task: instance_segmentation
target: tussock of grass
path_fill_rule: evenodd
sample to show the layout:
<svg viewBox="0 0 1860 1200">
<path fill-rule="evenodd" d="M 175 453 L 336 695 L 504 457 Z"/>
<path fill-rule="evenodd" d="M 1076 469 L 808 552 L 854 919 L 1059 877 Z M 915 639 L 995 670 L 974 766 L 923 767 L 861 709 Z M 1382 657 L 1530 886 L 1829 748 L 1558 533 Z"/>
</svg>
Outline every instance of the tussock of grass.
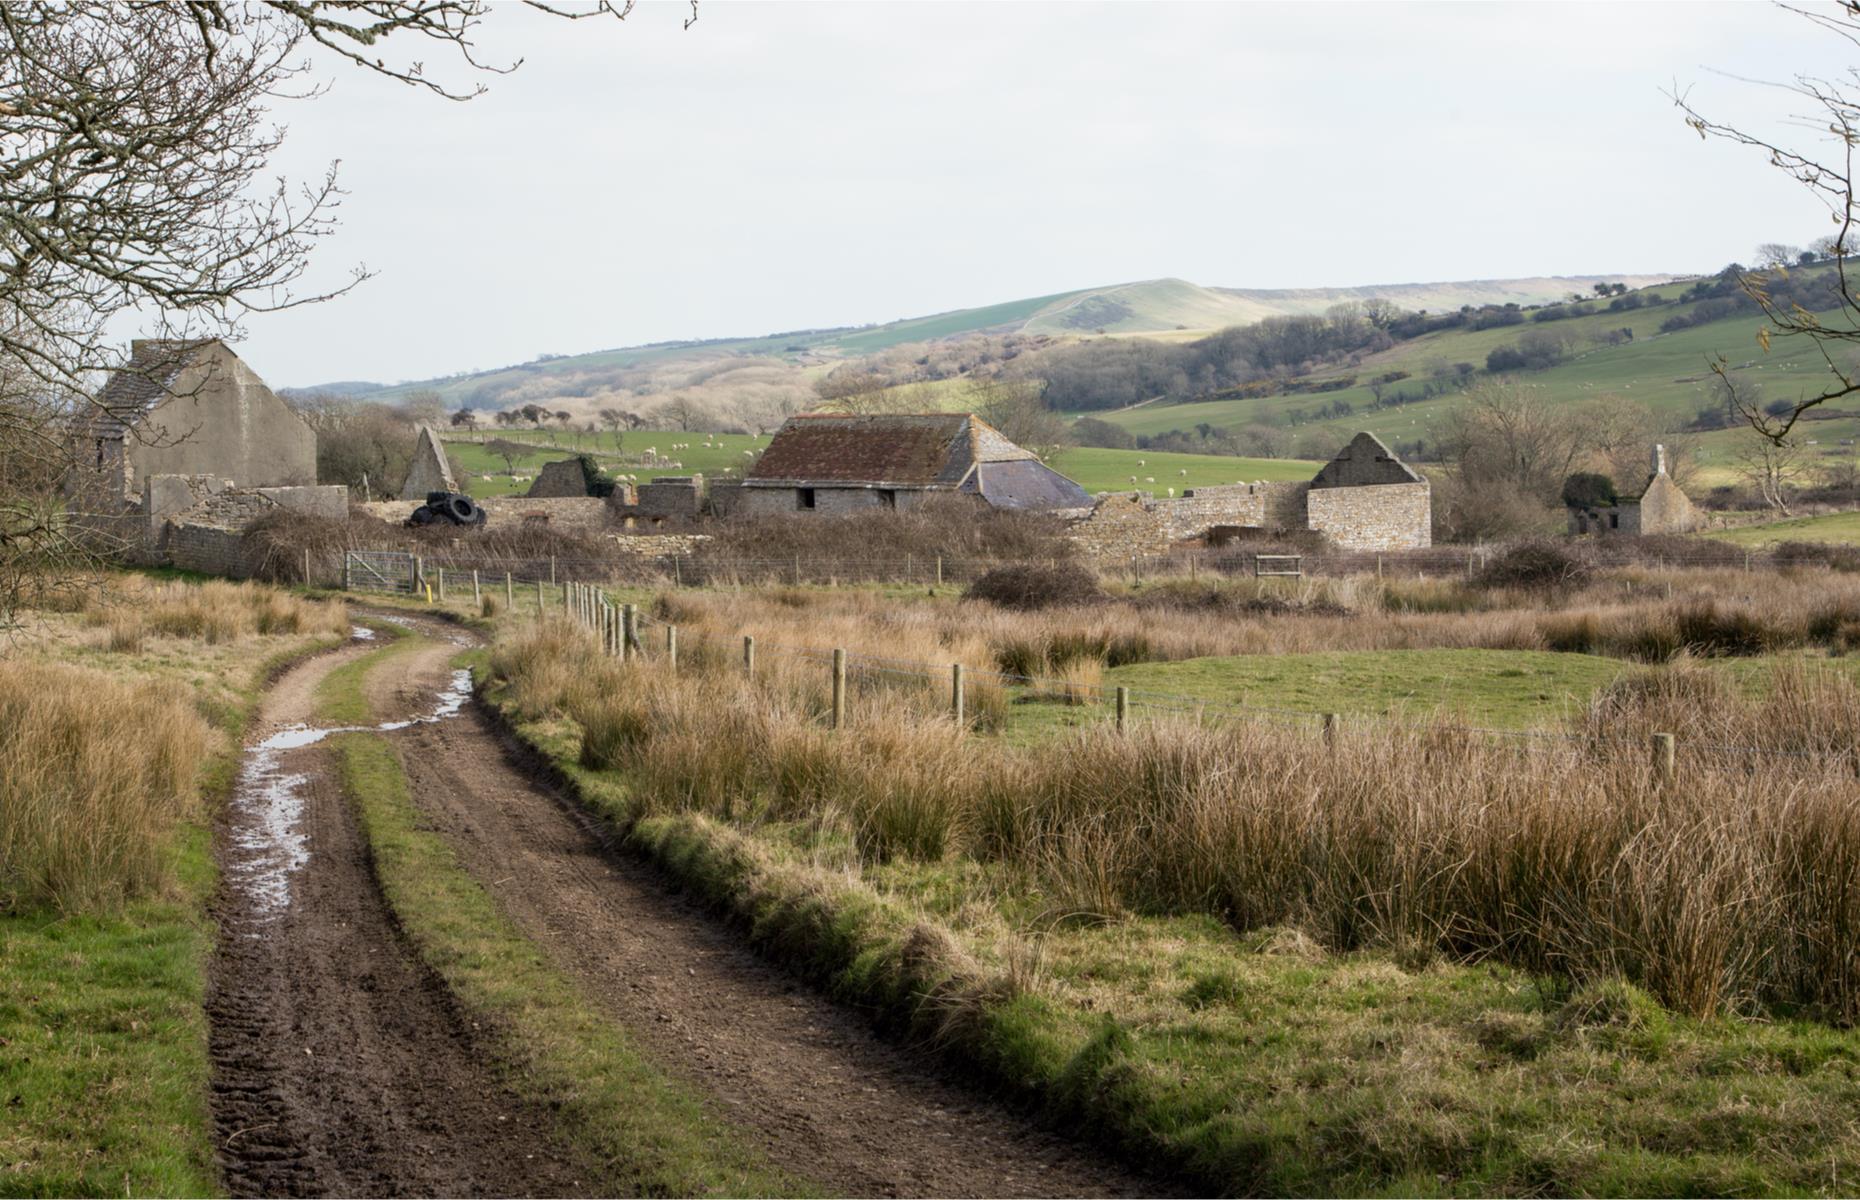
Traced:
<svg viewBox="0 0 1860 1200">
<path fill-rule="evenodd" d="M 255 636 L 347 633 L 350 624 L 343 602 L 311 600 L 259 583 L 212 580 L 199 583 L 157 580 L 141 575 L 113 576 L 106 585 L 84 591 L 86 614 L 91 623 L 108 629 L 103 644 L 113 651 L 135 652 L 147 637 L 157 636 L 195 640 L 215 645 Z"/>
<path fill-rule="evenodd" d="M 197 783 L 209 749 L 209 728 L 178 689 L 157 683 L 137 683 L 97 671 L 61 665 L 0 661 L 0 911 L 41 902 L 71 911 L 108 906 L 159 892 L 168 879 L 168 858 L 176 830 L 200 811 Z"/>
</svg>

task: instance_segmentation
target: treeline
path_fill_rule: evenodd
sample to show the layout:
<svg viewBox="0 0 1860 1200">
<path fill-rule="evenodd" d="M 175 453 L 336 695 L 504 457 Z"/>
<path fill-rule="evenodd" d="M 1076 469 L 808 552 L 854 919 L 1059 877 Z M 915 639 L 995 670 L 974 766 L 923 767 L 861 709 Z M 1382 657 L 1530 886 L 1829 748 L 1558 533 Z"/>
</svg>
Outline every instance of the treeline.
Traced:
<svg viewBox="0 0 1860 1200">
<path fill-rule="evenodd" d="M 1054 348 L 1038 356 L 1026 370 L 1044 381 L 1047 405 L 1060 411 L 1094 411 L 1121 408 L 1147 401 L 1206 395 L 1267 378 L 1288 380 L 1318 368 L 1391 347 L 1395 339 L 1356 305 L 1340 305 L 1324 316 L 1271 317 L 1253 325 L 1230 328 L 1187 344 L 1169 344 L 1140 339 L 1101 340 Z"/>
</svg>

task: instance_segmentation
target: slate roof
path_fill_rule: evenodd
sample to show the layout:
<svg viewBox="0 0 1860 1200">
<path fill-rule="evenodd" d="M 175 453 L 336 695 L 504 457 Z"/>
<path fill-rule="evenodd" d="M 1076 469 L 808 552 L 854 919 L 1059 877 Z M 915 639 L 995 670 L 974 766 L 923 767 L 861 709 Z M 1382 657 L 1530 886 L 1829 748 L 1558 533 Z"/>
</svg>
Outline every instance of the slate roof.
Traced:
<svg viewBox="0 0 1860 1200">
<path fill-rule="evenodd" d="M 788 418 L 745 479 L 747 486 L 865 486 L 951 488 L 961 485 L 975 464 L 1036 460 L 1036 455 L 1014 444 L 974 414 L 868 415 L 806 414 Z"/>
<path fill-rule="evenodd" d="M 963 487 L 963 491 L 978 491 L 992 507 L 1007 509 L 1088 508 L 1092 503 L 1092 497 L 1082 486 L 1035 459 L 980 463 Z"/>
<path fill-rule="evenodd" d="M 90 419 L 91 437 L 120 438 L 128 428 L 172 395 L 170 388 L 198 350 L 212 344 L 211 340 L 136 339 L 132 344 L 131 358 L 125 366 L 112 373 L 99 393 Z"/>
<path fill-rule="evenodd" d="M 1423 478 L 1399 459 L 1379 438 L 1369 432 L 1359 432 L 1312 480 L 1310 487 L 1322 488 L 1415 483 L 1425 482 Z"/>
</svg>

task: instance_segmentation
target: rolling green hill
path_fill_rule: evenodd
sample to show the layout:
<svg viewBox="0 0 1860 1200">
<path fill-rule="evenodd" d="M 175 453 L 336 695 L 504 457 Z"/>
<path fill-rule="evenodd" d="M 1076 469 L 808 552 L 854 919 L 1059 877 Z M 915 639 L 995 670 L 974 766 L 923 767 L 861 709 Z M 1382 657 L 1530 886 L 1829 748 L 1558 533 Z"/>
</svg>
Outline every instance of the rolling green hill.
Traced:
<svg viewBox="0 0 1860 1200">
<path fill-rule="evenodd" d="M 1435 311 L 1467 304 L 1552 302 L 1607 278 L 1636 286 L 1670 279 L 1671 275 L 1558 277 L 1338 288 L 1238 289 L 1207 287 L 1178 279 L 1162 279 L 1084 289 L 861 327 L 806 330 L 743 338 L 668 342 L 547 358 L 488 371 L 383 386 L 349 382 L 288 388 L 299 393 L 334 391 L 392 401 L 415 392 L 436 391 L 449 407 L 503 406 L 505 395 L 524 387 L 528 398 L 547 403 L 553 381 L 560 381 L 562 395 L 584 395 L 570 380 L 595 372 L 617 372 L 687 359 L 762 357 L 793 364 L 865 355 L 909 343 L 983 333 L 1022 333 L 1085 337 L 1096 333 L 1176 336 L 1254 322 L 1269 316 L 1316 313 L 1340 302 L 1381 296 L 1405 308 Z"/>
<path fill-rule="evenodd" d="M 1606 312 L 1544 324 L 1574 341 L 1568 359 L 1549 369 L 1519 372 L 1512 377 L 1556 402 L 1615 397 L 1647 406 L 1667 429 L 1681 430 L 1714 401 L 1710 363 L 1723 354 L 1740 385 L 1752 386 L 1765 401 L 1792 400 L 1821 388 L 1829 368 L 1810 344 L 1778 338 L 1766 353 L 1756 340 L 1763 318 L 1747 313 L 1670 333 L 1659 332 L 1661 323 L 1695 305 L 1666 303 L 1628 311 Z M 1475 363 L 1481 380 L 1487 354 L 1544 325 L 1527 323 L 1478 331 L 1448 330 L 1405 341 L 1350 366 L 1317 370 L 1314 380 L 1356 377 L 1357 385 L 1326 393 L 1289 393 L 1173 404 L 1153 403 L 1121 410 L 1085 413 L 1147 436 L 1204 425 L 1229 430 L 1256 424 L 1284 429 L 1294 455 L 1323 457 L 1353 430 L 1367 429 L 1392 444 L 1429 444 L 1441 420 L 1465 399 L 1459 392 L 1399 405 L 1378 405 L 1368 380 L 1402 370 L 1409 378 L 1389 384 L 1386 392 L 1413 391 L 1436 369 L 1458 363 Z M 1810 458 L 1852 457 L 1860 431 L 1860 404 L 1820 412 L 1798 429 Z M 1698 434 L 1698 463 L 1704 483 L 1727 481 L 1737 448 L 1751 436 L 1741 427 Z M 1686 290 L 1678 284 L 1641 290 L 1642 297 L 1676 298 Z M 1611 330 L 1632 330 L 1632 339 L 1610 346 L 1593 339 Z M 1318 411 L 1339 402 L 1350 407 L 1346 415 L 1321 416 Z"/>
</svg>

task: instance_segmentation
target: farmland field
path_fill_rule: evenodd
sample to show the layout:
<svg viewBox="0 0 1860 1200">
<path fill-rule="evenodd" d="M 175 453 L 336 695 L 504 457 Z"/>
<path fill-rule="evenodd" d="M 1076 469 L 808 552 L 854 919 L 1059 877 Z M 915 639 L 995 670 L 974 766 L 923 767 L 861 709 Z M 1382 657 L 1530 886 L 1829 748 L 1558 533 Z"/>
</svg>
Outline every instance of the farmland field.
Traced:
<svg viewBox="0 0 1860 1200">
<path fill-rule="evenodd" d="M 1712 532 L 1710 536 L 1720 540 L 1748 546 L 1757 546 L 1789 541 L 1826 542 L 1860 545 L 1860 513 L 1845 512 L 1792 518 Z"/>
<path fill-rule="evenodd" d="M 591 453 L 613 474 L 648 479 L 663 475 L 703 474 L 717 480 L 740 474 L 746 455 L 767 446 L 769 438 L 735 434 L 633 432 L 623 435 L 623 451 L 615 452 L 611 435 L 531 430 L 506 434 L 510 441 L 545 442 L 560 449 L 528 449 L 514 461 L 520 481 L 508 474 L 505 461 L 476 441 L 448 438 L 448 452 L 467 477 L 460 482 L 475 496 L 523 493 L 542 464 L 578 453 Z M 1307 479 L 1322 465 L 1318 462 L 1083 448 L 1061 450 L 1049 463 L 1093 493 L 1134 489 L 1163 494 L 1166 490 L 1261 480 Z M 681 465 L 648 467 L 627 460 L 652 446 Z M 674 441 L 686 448 L 672 450 Z"/>
</svg>

